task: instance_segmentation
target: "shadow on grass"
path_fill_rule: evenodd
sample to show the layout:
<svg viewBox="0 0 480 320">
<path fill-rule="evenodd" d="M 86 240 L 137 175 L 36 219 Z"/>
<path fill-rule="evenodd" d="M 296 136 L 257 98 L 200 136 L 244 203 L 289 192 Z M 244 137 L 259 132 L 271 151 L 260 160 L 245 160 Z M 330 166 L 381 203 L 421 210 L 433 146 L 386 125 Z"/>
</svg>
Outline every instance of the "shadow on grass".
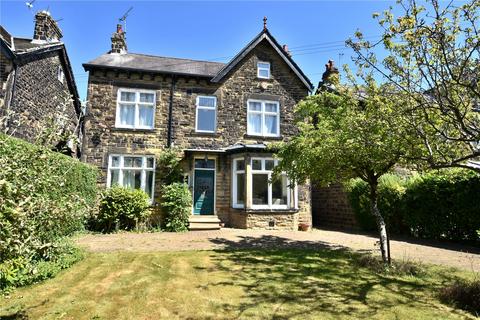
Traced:
<svg viewBox="0 0 480 320">
<path fill-rule="evenodd" d="M 305 318 L 318 316 L 364 318 L 369 318 L 380 311 L 399 306 L 412 310 L 419 307 L 434 310 L 439 307 L 432 306 L 432 288 L 440 283 L 429 278 L 397 277 L 374 273 L 368 269 L 358 267 L 354 262 L 354 254 L 343 247 L 333 247 L 328 243 L 304 241 L 297 241 L 270 235 L 258 237 L 243 237 L 239 242 L 220 238 L 209 240 L 223 248 L 220 255 L 211 255 L 217 269 L 231 274 L 231 281 L 217 282 L 214 286 L 241 286 L 245 294 L 239 303 L 224 303 L 219 310 L 240 317 L 256 317 L 260 314 L 273 319 L 288 319 L 294 317 Z M 442 280 L 448 281 L 447 273 Z"/>
</svg>

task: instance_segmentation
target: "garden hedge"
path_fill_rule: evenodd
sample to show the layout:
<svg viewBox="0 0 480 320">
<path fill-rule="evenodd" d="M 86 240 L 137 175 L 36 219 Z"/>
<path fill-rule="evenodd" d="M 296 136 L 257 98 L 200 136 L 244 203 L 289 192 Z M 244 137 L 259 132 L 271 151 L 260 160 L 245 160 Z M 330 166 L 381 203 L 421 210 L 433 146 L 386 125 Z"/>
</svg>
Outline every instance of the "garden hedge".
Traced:
<svg viewBox="0 0 480 320">
<path fill-rule="evenodd" d="M 6 274 L 5 268 L 9 261 L 16 261 L 15 270 L 37 262 L 53 260 L 60 254 L 58 249 L 63 238 L 83 229 L 87 217 L 95 206 L 97 193 L 97 169 L 82 163 L 75 159 L 49 150 L 43 147 L 32 144 L 0 133 L 0 268 L 4 273 L 0 275 L 0 281 Z M 0 283 L 0 288 L 7 285 Z"/>
<path fill-rule="evenodd" d="M 480 175 L 470 170 L 444 170 L 414 176 L 407 179 L 388 175 L 381 179 L 379 186 L 379 208 L 386 219 L 391 233 L 404 234 L 422 238 L 437 239 L 444 239 L 458 241 L 472 241 L 480 244 Z M 360 180 L 353 180 L 348 186 L 349 200 L 361 228 L 366 231 L 376 230 L 375 220 L 369 212 L 368 193 L 368 187 L 366 183 Z"/>
</svg>

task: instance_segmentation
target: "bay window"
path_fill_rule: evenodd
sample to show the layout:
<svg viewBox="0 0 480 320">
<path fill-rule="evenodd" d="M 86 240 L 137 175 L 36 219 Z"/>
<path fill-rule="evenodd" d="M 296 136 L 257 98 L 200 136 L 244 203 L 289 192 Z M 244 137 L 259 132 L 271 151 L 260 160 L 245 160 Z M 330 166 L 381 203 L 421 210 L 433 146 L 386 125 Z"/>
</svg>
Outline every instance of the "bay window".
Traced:
<svg viewBox="0 0 480 320">
<path fill-rule="evenodd" d="M 117 95 L 116 127 L 120 128 L 143 129 L 154 129 L 155 102 L 155 91 L 147 90 L 125 89 L 119 89 Z"/>
<path fill-rule="evenodd" d="M 247 103 L 247 134 L 259 136 L 269 136 L 276 137 L 280 136 L 280 107 L 278 101 L 272 101 L 254 100 L 250 99 Z"/>
<path fill-rule="evenodd" d="M 107 182 L 107 188 L 116 185 L 128 188 L 136 189 L 140 189 L 144 191 L 149 195 L 150 199 L 153 199 L 154 187 L 155 161 L 154 156 L 109 155 Z"/>
<path fill-rule="evenodd" d="M 243 158 L 233 160 L 233 166 L 232 189 L 233 201 L 232 203 L 234 208 L 244 208 L 245 204 L 245 199 L 247 195 L 251 196 L 251 209 L 287 209 L 295 206 L 291 198 L 291 190 L 286 174 L 281 174 L 279 177 L 273 178 L 272 175 L 274 167 L 278 164 L 278 160 L 270 158 L 252 158 L 250 164 L 251 168 L 249 177 L 246 177 L 245 162 Z M 246 192 L 246 178 L 251 181 L 251 188 L 250 192 Z"/>
</svg>

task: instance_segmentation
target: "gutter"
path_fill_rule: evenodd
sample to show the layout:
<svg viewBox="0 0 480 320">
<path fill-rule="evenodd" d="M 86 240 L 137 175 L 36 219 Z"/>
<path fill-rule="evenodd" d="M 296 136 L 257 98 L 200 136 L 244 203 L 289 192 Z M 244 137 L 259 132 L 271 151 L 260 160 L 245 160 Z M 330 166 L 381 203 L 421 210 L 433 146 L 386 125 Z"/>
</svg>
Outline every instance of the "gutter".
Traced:
<svg viewBox="0 0 480 320">
<path fill-rule="evenodd" d="M 173 135 L 173 99 L 176 81 L 177 80 L 175 75 L 173 75 L 172 78 L 170 90 L 169 102 L 168 113 L 168 123 L 167 144 L 167 148 L 171 148 L 173 140 L 172 133 Z"/>
</svg>

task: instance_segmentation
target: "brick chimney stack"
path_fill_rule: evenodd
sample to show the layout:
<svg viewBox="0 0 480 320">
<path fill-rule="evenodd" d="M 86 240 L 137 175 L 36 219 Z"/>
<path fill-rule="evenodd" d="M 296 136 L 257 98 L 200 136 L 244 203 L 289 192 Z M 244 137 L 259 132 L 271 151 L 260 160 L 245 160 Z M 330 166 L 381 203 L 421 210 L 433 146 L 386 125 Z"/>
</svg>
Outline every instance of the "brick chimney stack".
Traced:
<svg viewBox="0 0 480 320">
<path fill-rule="evenodd" d="M 334 78 L 332 80 L 332 76 L 335 77 L 335 75 L 338 79 L 339 74 L 339 72 L 338 68 L 334 66 L 334 62 L 333 60 L 329 60 L 327 64 L 325 65 L 326 69 L 322 76 L 322 81 L 325 82 L 337 82 L 337 80 L 339 80 Z"/>
<path fill-rule="evenodd" d="M 42 42 L 42 41 L 49 42 L 58 42 L 63 36 L 61 29 L 58 26 L 55 20 L 53 19 L 48 11 L 39 11 L 35 16 L 35 27 L 34 32 L 33 41 Z"/>
<path fill-rule="evenodd" d="M 125 33 L 122 28 L 122 24 L 117 24 L 117 28 L 116 32 L 112 34 L 111 41 L 111 51 L 108 53 L 118 53 L 122 54 L 127 52 L 127 47 Z"/>
</svg>

